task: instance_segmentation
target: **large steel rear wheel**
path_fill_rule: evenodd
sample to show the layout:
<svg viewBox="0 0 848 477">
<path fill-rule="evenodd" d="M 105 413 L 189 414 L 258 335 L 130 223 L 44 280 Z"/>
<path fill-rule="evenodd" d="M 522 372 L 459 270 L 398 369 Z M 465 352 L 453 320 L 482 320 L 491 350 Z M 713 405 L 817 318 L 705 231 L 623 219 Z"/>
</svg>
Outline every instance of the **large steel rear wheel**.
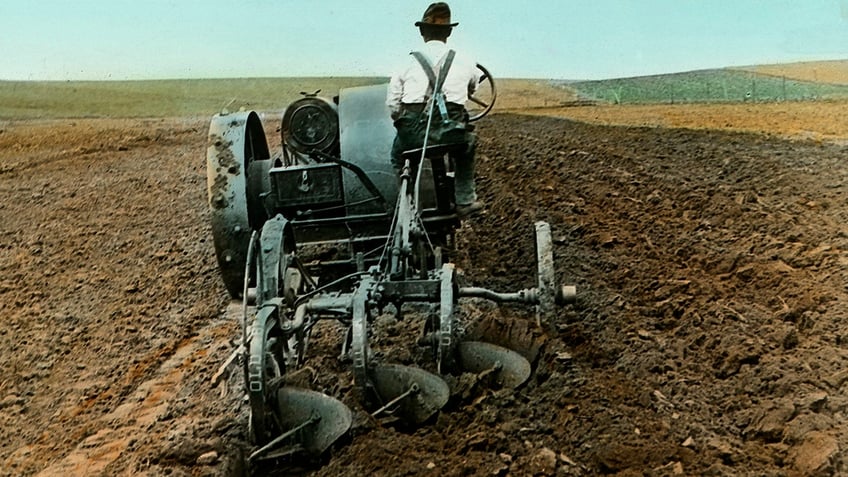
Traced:
<svg viewBox="0 0 848 477">
<path fill-rule="evenodd" d="M 215 115 L 210 124 L 207 152 L 207 190 L 214 244 L 220 271 L 225 285 L 232 298 L 239 298 L 243 291 L 247 251 L 252 230 L 260 230 L 267 216 L 259 198 L 265 190 L 270 188 L 267 172 L 270 167 L 270 155 L 261 120 L 254 111 Z"/>
</svg>

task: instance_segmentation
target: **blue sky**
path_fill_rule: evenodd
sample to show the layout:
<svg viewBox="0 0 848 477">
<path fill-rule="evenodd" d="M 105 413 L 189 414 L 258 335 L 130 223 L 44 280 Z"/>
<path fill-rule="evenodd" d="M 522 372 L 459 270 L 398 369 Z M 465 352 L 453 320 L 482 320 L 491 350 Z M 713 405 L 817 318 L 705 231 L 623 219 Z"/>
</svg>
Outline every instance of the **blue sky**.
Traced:
<svg viewBox="0 0 848 477">
<path fill-rule="evenodd" d="M 363 0 L 0 0 L 0 80 L 78 80 L 302 76 L 386 76 L 421 40 L 414 25 L 430 1 Z M 544 0 L 522 2 L 518 0 L 452 0 L 453 19 L 459 23 L 448 44 L 471 54 L 497 77 L 523 77 L 569 79 L 597 79 L 645 75 L 716 67 L 828 59 L 848 59 L 848 0 Z"/>
</svg>

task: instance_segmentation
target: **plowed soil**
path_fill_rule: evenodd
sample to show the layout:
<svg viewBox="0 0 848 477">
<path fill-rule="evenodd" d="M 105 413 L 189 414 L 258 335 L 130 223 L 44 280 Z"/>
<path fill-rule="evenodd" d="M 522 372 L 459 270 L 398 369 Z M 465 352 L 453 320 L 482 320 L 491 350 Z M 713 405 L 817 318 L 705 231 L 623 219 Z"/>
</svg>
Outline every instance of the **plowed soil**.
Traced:
<svg viewBox="0 0 848 477">
<path fill-rule="evenodd" d="M 703 129 L 719 129 L 729 131 L 760 133 L 794 140 L 805 139 L 816 141 L 826 141 L 844 145 L 848 144 L 848 102 L 841 100 L 828 101 L 706 104 L 650 105 L 601 105 L 585 107 L 543 108 L 534 111 L 535 114 L 563 117 L 596 124 L 672 128 Z"/>
<path fill-rule="evenodd" d="M 700 129 L 595 125 L 558 118 L 497 114 L 479 124 L 478 185 L 487 209 L 465 223 L 458 236 L 464 252 L 456 261 L 468 283 L 508 292 L 534 285 L 533 221 L 546 220 L 553 226 L 558 276 L 578 287 L 579 299 L 537 330 L 523 307 L 490 305 L 473 299 L 463 304 L 463 317 L 473 323 L 518 323 L 528 329 L 527 339 L 540 348 L 530 381 L 514 392 L 477 387 L 458 394 L 436 419 L 419 429 L 399 429 L 367 418 L 351 397 L 351 374 L 339 371 L 336 385 L 324 389 L 350 405 L 356 414 L 354 430 L 318 464 L 288 471 L 322 476 L 409 475 L 843 475 L 848 472 L 845 387 L 848 382 L 848 222 L 846 146 L 830 136 L 811 140 L 767 130 L 756 132 L 723 131 L 705 122 Z M 239 372 L 215 386 L 210 380 L 234 349 L 240 329 L 217 271 L 208 222 L 205 185 L 206 119 L 147 119 L 0 123 L 0 476 L 185 475 L 240 475 L 249 446 Z M 411 343 L 388 352 L 399 361 L 410 361 L 416 347 Z M 310 362 L 318 375 L 334 354 Z"/>
</svg>

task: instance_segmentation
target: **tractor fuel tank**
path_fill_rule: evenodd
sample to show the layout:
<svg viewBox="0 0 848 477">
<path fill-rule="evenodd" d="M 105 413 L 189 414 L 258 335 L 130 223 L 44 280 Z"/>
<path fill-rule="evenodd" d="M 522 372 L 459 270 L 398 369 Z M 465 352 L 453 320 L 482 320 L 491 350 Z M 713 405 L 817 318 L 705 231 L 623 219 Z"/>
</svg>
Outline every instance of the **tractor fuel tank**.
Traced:
<svg viewBox="0 0 848 477">
<path fill-rule="evenodd" d="M 398 176 L 391 163 L 391 150 L 395 132 L 386 103 L 387 83 L 369 86 L 341 89 L 339 99 L 340 155 L 342 160 L 354 164 L 360 168 L 387 201 L 388 210 L 393 210 L 398 190 Z M 368 199 L 372 195 L 350 171 L 345 171 L 345 192 L 346 200 L 349 204 Z M 353 206 L 349 212 L 353 214 L 370 212 L 372 207 L 366 204 L 361 207 Z"/>
</svg>

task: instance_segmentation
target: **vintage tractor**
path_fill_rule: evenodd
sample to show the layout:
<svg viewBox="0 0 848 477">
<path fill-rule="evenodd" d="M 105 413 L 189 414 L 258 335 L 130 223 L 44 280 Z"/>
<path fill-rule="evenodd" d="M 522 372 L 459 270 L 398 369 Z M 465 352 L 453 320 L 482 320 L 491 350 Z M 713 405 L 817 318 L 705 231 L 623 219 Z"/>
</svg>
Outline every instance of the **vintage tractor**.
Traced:
<svg viewBox="0 0 848 477">
<path fill-rule="evenodd" d="M 535 224 L 539 279 L 535 287 L 509 293 L 459 285 L 452 259 L 460 219 L 454 211 L 451 151 L 462 144 L 434 144 L 404 153 L 405 165 L 399 173 L 389 161 L 394 129 L 385 103 L 386 84 L 341 90 L 332 101 L 310 93 L 288 105 L 281 121 L 282 151 L 272 157 L 259 116 L 254 112 L 220 113 L 211 120 L 207 155 L 208 193 L 215 249 L 223 280 L 231 296 L 243 300 L 241 359 L 250 410 L 250 430 L 256 448 L 250 457 L 251 462 L 287 456 L 320 455 L 351 427 L 352 411 L 335 397 L 286 383 L 286 377 L 309 362 L 308 347 L 313 331 L 329 320 L 335 322 L 340 357 L 350 363 L 355 390 L 362 407 L 375 415 L 388 414 L 412 426 L 424 422 L 441 409 L 449 399 L 448 384 L 438 375 L 463 371 L 495 373 L 503 386 L 520 386 L 530 374 L 530 363 L 516 352 L 489 343 L 463 340 L 456 312 L 460 298 L 473 297 L 535 305 L 539 314 L 551 313 L 556 303 L 566 303 L 575 296 L 574 287 L 556 285 L 550 227 L 545 222 Z M 374 318 L 388 309 L 400 316 L 405 304 L 429 305 L 429 312 L 422 313 L 420 338 L 411 344 L 432 349 L 430 370 L 380 361 L 369 345 Z M 496 91 L 492 77 L 481 65 L 483 100 L 478 93 L 469 103 L 472 121 L 482 118 L 493 108 Z"/>
</svg>

